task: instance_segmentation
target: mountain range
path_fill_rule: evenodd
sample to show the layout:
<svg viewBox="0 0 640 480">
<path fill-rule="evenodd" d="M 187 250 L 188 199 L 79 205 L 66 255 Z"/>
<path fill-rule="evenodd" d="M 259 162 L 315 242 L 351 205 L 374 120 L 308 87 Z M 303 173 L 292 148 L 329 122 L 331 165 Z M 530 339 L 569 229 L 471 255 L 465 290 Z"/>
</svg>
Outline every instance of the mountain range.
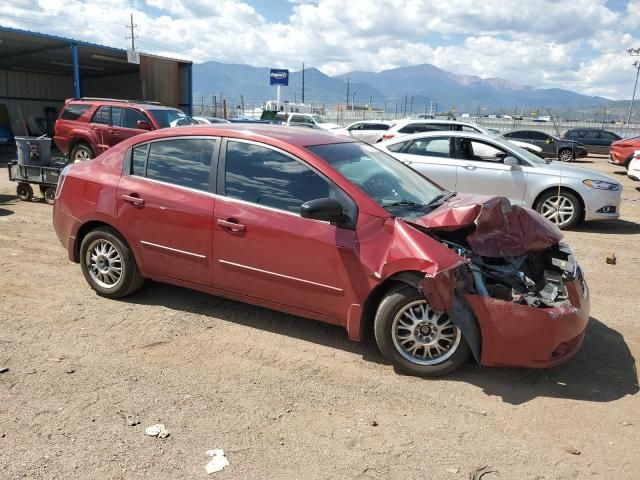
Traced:
<svg viewBox="0 0 640 480">
<path fill-rule="evenodd" d="M 305 103 L 323 104 L 328 107 L 346 103 L 348 85 L 350 105 L 355 98 L 355 105 L 368 105 L 370 101 L 374 107 L 402 111 L 406 108 L 407 112 L 424 112 L 433 102 L 438 111 L 447 111 L 454 108 L 459 112 L 499 113 L 502 109 L 506 113 L 519 112 L 522 108 L 526 110 L 550 108 L 598 108 L 612 101 L 603 97 L 583 95 L 569 90 L 559 89 L 544 89 L 521 85 L 502 78 L 487 78 L 451 73 L 428 63 L 374 72 L 356 71 L 332 77 L 315 68 L 305 68 Z M 219 103 L 223 97 L 231 104 L 257 105 L 275 98 L 275 88 L 269 85 L 269 68 L 235 64 L 227 64 L 212 61 L 193 65 L 194 104 L 211 104 L 213 94 Z M 289 87 L 282 87 L 282 101 L 301 101 L 302 87 L 302 75 L 300 71 L 290 72 Z"/>
</svg>

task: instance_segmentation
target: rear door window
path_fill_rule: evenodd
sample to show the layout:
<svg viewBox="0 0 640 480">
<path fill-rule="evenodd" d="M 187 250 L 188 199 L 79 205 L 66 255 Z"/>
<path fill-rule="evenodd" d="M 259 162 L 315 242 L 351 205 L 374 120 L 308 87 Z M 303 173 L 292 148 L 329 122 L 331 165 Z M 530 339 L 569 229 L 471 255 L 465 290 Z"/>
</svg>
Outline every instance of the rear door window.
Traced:
<svg viewBox="0 0 640 480">
<path fill-rule="evenodd" d="M 101 124 L 110 125 L 111 123 L 111 106 L 100 106 L 96 111 L 92 119 L 92 122 Z"/>
<path fill-rule="evenodd" d="M 533 131 L 529 131 L 531 132 L 528 132 L 528 138 L 532 139 L 533 140 L 538 140 L 545 141 L 549 138 L 548 135 L 542 132 Z"/>
<path fill-rule="evenodd" d="M 212 161 L 217 141 L 216 139 L 189 138 L 189 139 L 181 138 L 154 142 L 133 148 L 131 163 L 131 174 L 173 185 L 204 191 L 209 191 L 209 185 Z"/>
<path fill-rule="evenodd" d="M 450 141 L 449 137 L 436 137 L 438 138 L 419 139 L 415 140 L 407 149 L 405 153 L 414 155 L 450 158 Z"/>
</svg>

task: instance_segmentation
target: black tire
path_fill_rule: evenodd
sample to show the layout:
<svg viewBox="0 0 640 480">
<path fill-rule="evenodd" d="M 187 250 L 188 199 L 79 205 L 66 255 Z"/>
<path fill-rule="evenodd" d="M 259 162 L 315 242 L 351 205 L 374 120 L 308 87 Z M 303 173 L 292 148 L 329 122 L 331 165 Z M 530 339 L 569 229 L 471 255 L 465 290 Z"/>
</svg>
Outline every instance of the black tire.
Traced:
<svg viewBox="0 0 640 480">
<path fill-rule="evenodd" d="M 89 146 L 85 143 L 80 142 L 73 147 L 71 151 L 70 158 L 70 163 L 77 163 L 95 158 L 93 152 Z"/>
<path fill-rule="evenodd" d="M 564 162 L 569 162 L 574 161 L 575 157 L 571 149 L 569 148 L 564 148 L 558 151 L 558 160 Z"/>
<path fill-rule="evenodd" d="M 420 302 L 428 308 L 428 304 L 422 294 L 413 287 L 406 285 L 391 290 L 382 300 L 377 310 L 374 322 L 374 333 L 377 344 L 384 358 L 399 371 L 406 374 L 423 377 L 434 377 L 448 374 L 459 368 L 469 358 L 470 350 L 467 343 L 459 329 L 443 313 L 440 318 L 451 325 L 442 330 L 447 329 L 454 334 L 456 339 L 441 357 L 441 362 L 436 358 L 430 360 L 431 364 L 421 364 L 419 358 L 414 361 L 407 358 L 408 352 L 401 353 L 402 347 L 396 345 L 393 332 L 396 327 L 396 317 L 402 318 L 402 312 L 416 302 Z M 422 348 L 426 351 L 426 347 L 417 347 Z M 417 330 L 418 325 L 414 324 Z"/>
<path fill-rule="evenodd" d="M 584 215 L 584 209 L 580 200 L 576 195 L 565 190 L 560 190 L 560 196 L 570 202 L 573 208 L 573 214 L 568 221 L 560 223 L 556 220 L 559 217 L 551 218 L 546 214 L 545 203 L 550 200 L 554 201 L 558 194 L 558 190 L 555 188 L 544 193 L 536 202 L 534 209 L 539 213 L 546 217 L 550 221 L 556 224 L 559 228 L 564 230 L 573 228 L 582 222 Z"/>
<path fill-rule="evenodd" d="M 43 193 L 43 197 L 46 203 L 52 205 L 55 203 L 55 196 L 56 188 L 52 187 L 49 187 L 45 188 Z"/>
<path fill-rule="evenodd" d="M 24 183 L 18 183 L 16 190 L 17 196 L 20 200 L 25 201 L 31 201 L 33 197 L 33 189 L 30 184 Z"/>
<path fill-rule="evenodd" d="M 100 295 L 111 299 L 121 298 L 131 294 L 138 290 L 144 284 L 144 279 L 140 274 L 132 252 L 126 242 L 116 231 L 109 227 L 99 227 L 89 232 L 83 239 L 80 248 L 80 260 L 81 268 L 86 280 L 93 289 Z M 98 242 L 106 242 L 114 248 L 119 256 L 121 273 L 119 279 L 110 285 L 101 284 L 94 269 L 91 273 L 88 263 L 88 251 L 98 244 Z M 118 262 L 111 263 L 109 260 L 110 265 L 117 265 Z"/>
</svg>

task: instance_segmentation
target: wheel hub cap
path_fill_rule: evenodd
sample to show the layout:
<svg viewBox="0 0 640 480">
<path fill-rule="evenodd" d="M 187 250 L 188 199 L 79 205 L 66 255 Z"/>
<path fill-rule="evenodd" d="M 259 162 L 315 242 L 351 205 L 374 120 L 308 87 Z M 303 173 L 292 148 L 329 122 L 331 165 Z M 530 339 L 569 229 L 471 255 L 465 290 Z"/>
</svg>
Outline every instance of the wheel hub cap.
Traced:
<svg viewBox="0 0 640 480">
<path fill-rule="evenodd" d="M 89 275 L 96 284 L 103 288 L 113 288 L 117 286 L 122 279 L 122 260 L 119 252 L 112 243 L 103 239 L 93 241 L 87 250 L 86 259 L 86 263 Z"/>
<path fill-rule="evenodd" d="M 551 197 L 544 202 L 541 207 L 540 212 L 543 216 L 553 222 L 558 226 L 562 226 L 568 223 L 572 218 L 575 212 L 574 206 L 570 199 L 562 195 Z"/>
<path fill-rule="evenodd" d="M 461 332 L 451 320 L 446 313 L 434 311 L 425 300 L 418 300 L 408 304 L 397 313 L 392 326 L 392 338 L 397 351 L 405 358 L 414 363 L 422 365 L 433 365 L 441 363 L 451 357 L 457 349 L 461 340 Z"/>
</svg>

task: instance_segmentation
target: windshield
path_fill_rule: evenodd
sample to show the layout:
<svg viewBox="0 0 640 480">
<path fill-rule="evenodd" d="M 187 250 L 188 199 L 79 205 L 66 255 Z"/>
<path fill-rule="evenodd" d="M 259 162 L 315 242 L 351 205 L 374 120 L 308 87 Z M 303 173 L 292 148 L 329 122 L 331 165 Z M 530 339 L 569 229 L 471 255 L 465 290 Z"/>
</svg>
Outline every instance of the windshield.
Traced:
<svg viewBox="0 0 640 480">
<path fill-rule="evenodd" d="M 175 127 L 179 126 L 196 124 L 196 122 L 180 110 L 168 109 L 158 109 L 148 108 L 148 112 L 152 115 L 161 128 Z"/>
<path fill-rule="evenodd" d="M 312 153 L 319 157 L 334 168 L 381 206 L 396 216 L 417 215 L 424 214 L 429 208 L 437 206 L 429 203 L 440 198 L 445 192 L 421 175 L 404 164 L 374 147 L 358 142 L 321 145 L 307 147 Z"/>
<path fill-rule="evenodd" d="M 319 115 L 311 115 L 311 116 L 316 123 L 329 123 L 327 120 Z"/>
<path fill-rule="evenodd" d="M 546 164 L 549 162 L 543 158 L 538 157 L 538 156 L 526 149 L 521 147 L 508 139 L 509 138 L 505 138 L 505 141 L 508 141 L 509 148 L 511 149 L 521 157 L 530 162 L 540 164 Z"/>
</svg>

